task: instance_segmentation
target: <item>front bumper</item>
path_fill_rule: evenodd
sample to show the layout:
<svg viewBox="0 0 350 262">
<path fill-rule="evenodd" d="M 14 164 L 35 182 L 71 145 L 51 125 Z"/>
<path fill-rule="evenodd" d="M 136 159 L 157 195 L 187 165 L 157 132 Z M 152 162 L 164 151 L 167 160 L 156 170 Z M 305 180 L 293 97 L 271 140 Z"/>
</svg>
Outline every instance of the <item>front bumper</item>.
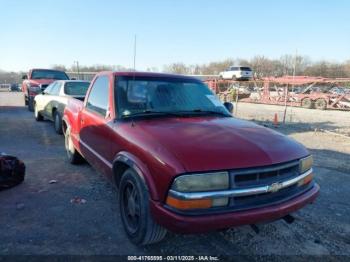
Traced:
<svg viewBox="0 0 350 262">
<path fill-rule="evenodd" d="M 189 216 L 175 213 L 165 207 L 162 203 L 155 201 L 150 201 L 151 212 L 155 221 L 159 224 L 172 231 L 179 233 L 201 233 L 238 226 L 265 222 L 274 221 L 300 209 L 306 205 L 314 202 L 319 193 L 319 186 L 315 183 L 309 190 L 296 197 L 281 203 L 269 206 L 241 211 L 235 211 L 223 214 L 197 215 L 193 215 Z"/>
</svg>

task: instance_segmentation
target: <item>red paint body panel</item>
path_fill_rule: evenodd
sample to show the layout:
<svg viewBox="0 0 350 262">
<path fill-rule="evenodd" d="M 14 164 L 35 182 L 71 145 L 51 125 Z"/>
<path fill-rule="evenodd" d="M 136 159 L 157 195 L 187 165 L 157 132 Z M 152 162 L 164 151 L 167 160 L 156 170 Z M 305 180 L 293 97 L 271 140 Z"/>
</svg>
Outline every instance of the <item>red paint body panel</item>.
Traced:
<svg viewBox="0 0 350 262">
<path fill-rule="evenodd" d="M 69 101 L 64 113 L 64 120 L 70 127 L 74 145 L 93 166 L 104 173 L 112 181 L 114 160 L 122 158 L 127 159 L 143 178 L 149 190 L 153 216 L 161 224 L 176 231 L 190 231 L 193 225 L 194 232 L 199 232 L 199 226 L 208 229 L 220 228 L 280 218 L 281 216 L 298 209 L 315 199 L 318 191 L 317 186 L 310 192 L 277 206 L 227 214 L 198 216 L 194 217 L 179 216 L 163 207 L 169 189 L 175 177 L 185 173 L 224 170 L 239 168 L 262 167 L 299 159 L 309 155 L 308 151 L 300 144 L 293 140 L 274 131 L 243 120 L 208 116 L 196 117 L 164 117 L 148 119 L 138 119 L 127 121 L 115 121 L 114 82 L 115 78 L 119 76 L 166 77 L 188 78 L 182 76 L 150 73 L 114 72 L 103 72 L 96 75 L 90 86 L 90 89 L 97 77 L 103 75 L 109 76 L 109 102 L 111 115 L 105 118 L 84 108 L 86 103 L 75 99 Z M 88 100 L 89 90 L 86 97 Z"/>
</svg>

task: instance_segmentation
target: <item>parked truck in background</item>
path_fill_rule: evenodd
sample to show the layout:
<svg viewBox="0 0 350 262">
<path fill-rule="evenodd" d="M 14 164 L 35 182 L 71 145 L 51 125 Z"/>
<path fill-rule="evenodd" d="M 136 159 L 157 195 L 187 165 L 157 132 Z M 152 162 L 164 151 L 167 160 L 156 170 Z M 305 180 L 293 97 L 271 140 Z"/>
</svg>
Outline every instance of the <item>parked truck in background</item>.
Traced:
<svg viewBox="0 0 350 262">
<path fill-rule="evenodd" d="M 78 163 L 84 158 L 118 187 L 120 212 L 124 228 L 131 241 L 136 244 L 147 244 L 159 241 L 165 236 L 167 229 L 180 233 L 199 233 L 239 226 L 272 221 L 283 218 L 288 222 L 292 222 L 291 214 L 315 200 L 319 191 L 319 186 L 313 181 L 312 157 L 305 147 L 293 140 L 270 129 L 232 117 L 230 104 L 222 104 L 204 83 L 195 78 L 175 75 L 134 72 L 101 72 L 95 76 L 88 90 L 84 102 L 73 98 L 69 99 L 63 118 L 63 129 L 65 136 L 65 145 L 69 161 L 74 164 Z"/>
<path fill-rule="evenodd" d="M 28 107 L 28 110 L 33 111 L 34 109 L 34 97 L 38 94 L 42 93 L 48 85 L 57 80 L 69 80 L 68 75 L 64 71 L 48 69 L 31 69 L 27 74 L 22 77 L 23 80 L 22 85 L 22 91 L 24 94 L 25 103 Z"/>
</svg>

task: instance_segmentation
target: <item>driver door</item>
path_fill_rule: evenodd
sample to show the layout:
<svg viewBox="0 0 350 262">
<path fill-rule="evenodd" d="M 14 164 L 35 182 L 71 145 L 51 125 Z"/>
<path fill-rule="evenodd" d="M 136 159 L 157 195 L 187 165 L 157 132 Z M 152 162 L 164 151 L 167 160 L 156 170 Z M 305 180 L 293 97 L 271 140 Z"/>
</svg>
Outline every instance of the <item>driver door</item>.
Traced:
<svg viewBox="0 0 350 262">
<path fill-rule="evenodd" d="M 109 79 L 107 75 L 101 75 L 95 79 L 88 96 L 86 103 L 81 112 L 80 127 L 80 147 L 84 156 L 85 156 L 90 163 L 98 169 L 103 171 L 104 174 L 111 175 L 112 165 L 113 159 L 111 142 L 113 138 L 113 130 L 110 126 L 114 123 L 110 113 L 109 97 L 113 94 L 110 94 Z"/>
</svg>

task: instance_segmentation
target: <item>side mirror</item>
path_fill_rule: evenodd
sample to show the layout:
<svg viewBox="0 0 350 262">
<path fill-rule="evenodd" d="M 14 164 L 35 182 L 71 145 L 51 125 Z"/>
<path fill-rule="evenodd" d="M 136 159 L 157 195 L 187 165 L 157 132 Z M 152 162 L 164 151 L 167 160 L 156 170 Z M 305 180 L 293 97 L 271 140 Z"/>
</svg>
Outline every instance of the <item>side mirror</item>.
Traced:
<svg viewBox="0 0 350 262">
<path fill-rule="evenodd" d="M 23 80 L 28 79 L 28 76 L 27 75 L 23 75 L 22 78 Z"/>
<path fill-rule="evenodd" d="M 228 111 L 232 114 L 233 112 L 234 107 L 232 103 L 230 102 L 224 102 L 224 104 L 223 104 Z"/>
</svg>

